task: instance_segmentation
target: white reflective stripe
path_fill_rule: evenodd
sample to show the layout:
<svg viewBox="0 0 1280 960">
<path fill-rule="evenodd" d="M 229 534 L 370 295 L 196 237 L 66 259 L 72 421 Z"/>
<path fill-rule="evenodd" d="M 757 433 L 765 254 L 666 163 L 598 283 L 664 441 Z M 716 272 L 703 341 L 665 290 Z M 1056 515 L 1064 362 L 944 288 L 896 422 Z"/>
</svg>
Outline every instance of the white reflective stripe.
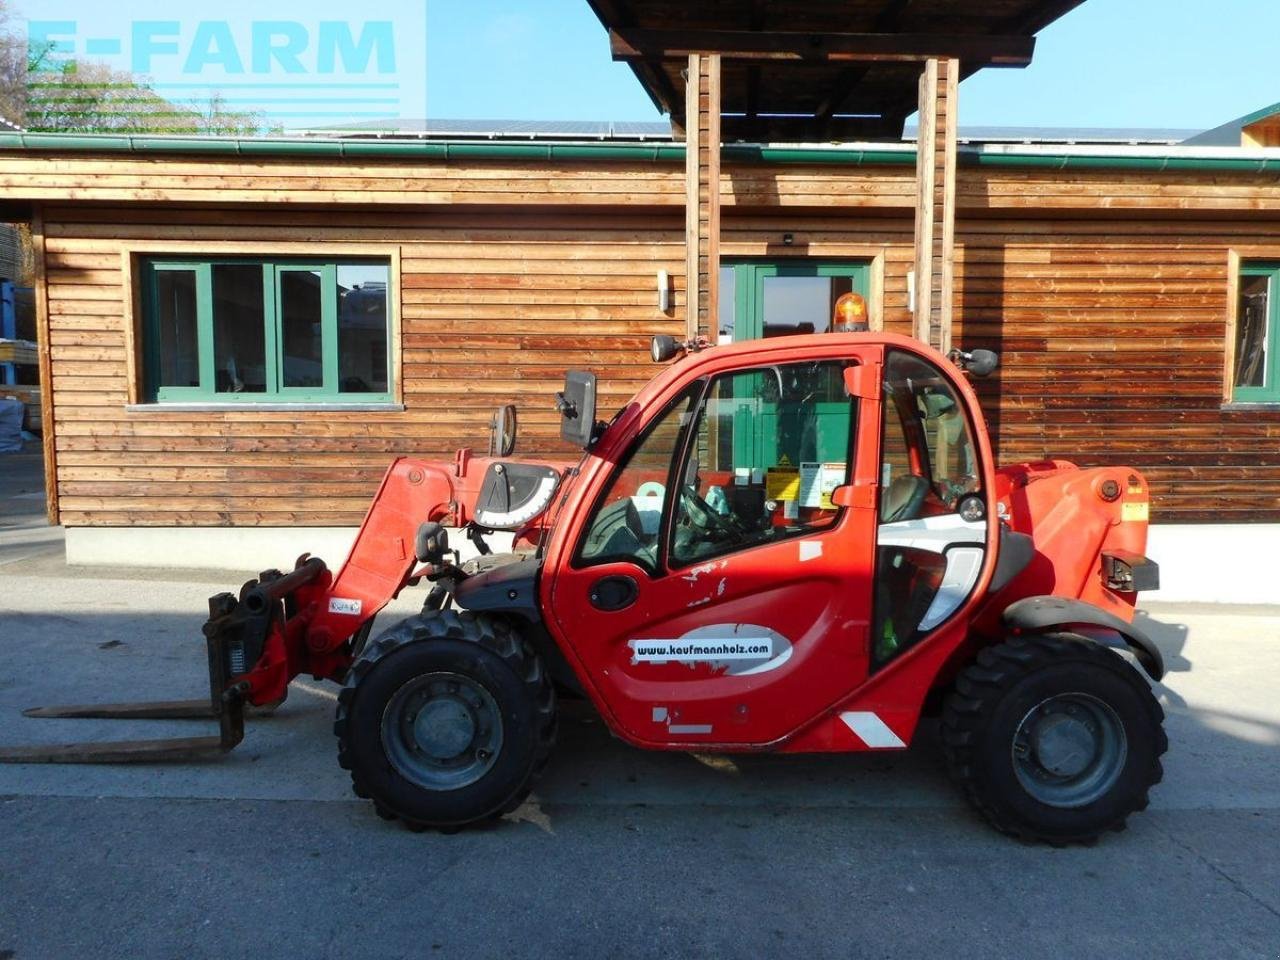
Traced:
<svg viewBox="0 0 1280 960">
<path fill-rule="evenodd" d="M 903 748 L 907 745 L 873 712 L 842 712 L 840 718 L 860 740 L 872 749 Z"/>
</svg>

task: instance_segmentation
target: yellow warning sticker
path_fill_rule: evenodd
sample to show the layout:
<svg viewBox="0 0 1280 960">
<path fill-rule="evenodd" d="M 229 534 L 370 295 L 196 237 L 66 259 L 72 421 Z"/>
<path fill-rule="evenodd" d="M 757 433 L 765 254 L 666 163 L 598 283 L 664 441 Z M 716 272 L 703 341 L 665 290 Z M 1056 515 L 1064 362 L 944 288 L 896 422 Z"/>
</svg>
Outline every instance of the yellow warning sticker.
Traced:
<svg viewBox="0 0 1280 960">
<path fill-rule="evenodd" d="M 784 452 L 780 457 L 778 462 L 778 466 L 783 467 L 788 467 L 792 466 L 791 462 L 788 456 Z"/>
<path fill-rule="evenodd" d="M 766 473 L 766 499 L 778 501 L 794 501 L 799 498 L 800 490 L 800 473 L 798 469 L 790 467 L 774 467 L 768 469 Z"/>
<path fill-rule="evenodd" d="M 1125 502 L 1122 506 L 1122 521 L 1147 521 L 1149 518 L 1149 502 L 1141 501 L 1143 502 Z"/>
</svg>

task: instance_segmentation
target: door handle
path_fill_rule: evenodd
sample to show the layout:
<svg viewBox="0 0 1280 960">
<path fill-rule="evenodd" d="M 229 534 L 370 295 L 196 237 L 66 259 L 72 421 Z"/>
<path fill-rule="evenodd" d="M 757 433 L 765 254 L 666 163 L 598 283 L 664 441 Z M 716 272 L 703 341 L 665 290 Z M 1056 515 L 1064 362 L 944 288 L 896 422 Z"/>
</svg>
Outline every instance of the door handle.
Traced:
<svg viewBox="0 0 1280 960">
<path fill-rule="evenodd" d="M 614 575 L 601 578 L 593 583 L 589 592 L 589 600 L 592 606 L 600 610 L 608 612 L 620 610 L 630 606 L 635 602 L 639 595 L 638 585 L 634 578 L 624 575 Z"/>
</svg>

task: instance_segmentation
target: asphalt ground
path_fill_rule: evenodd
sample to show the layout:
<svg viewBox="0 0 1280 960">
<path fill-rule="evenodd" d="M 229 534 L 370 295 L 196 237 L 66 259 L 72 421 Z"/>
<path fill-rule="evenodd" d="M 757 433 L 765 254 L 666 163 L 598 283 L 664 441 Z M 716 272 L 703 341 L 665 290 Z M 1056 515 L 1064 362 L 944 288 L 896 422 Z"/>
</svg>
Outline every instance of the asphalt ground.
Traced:
<svg viewBox="0 0 1280 960">
<path fill-rule="evenodd" d="M 275 717 L 250 721 L 245 744 L 224 759 L 177 765 L 74 767 L 0 765 L 0 958 L 465 957 L 586 957 L 1273 958 L 1280 953 L 1280 609 L 1165 605 L 1144 607 L 1143 622 L 1161 645 L 1171 672 L 1156 690 L 1167 713 L 1170 752 L 1150 809 L 1095 846 L 1058 849 L 1014 842 L 989 830 L 947 782 L 930 729 L 905 754 L 816 757 L 736 757 L 646 753 L 624 746 L 580 707 L 568 711 L 548 773 L 527 805 L 491 827 L 452 835 L 408 833 L 354 798 L 334 755 L 332 685 L 300 681 Z M 42 703 L 197 696 L 206 691 L 200 628 L 209 594 L 235 586 L 234 576 L 196 571 L 89 570 L 66 567 L 57 535 L 39 519 L 38 460 L 0 459 L 0 740 L 12 742 L 193 735 L 202 724 L 23 719 L 21 708 Z M 396 604 L 403 614 L 421 602 L 416 596 Z"/>
</svg>

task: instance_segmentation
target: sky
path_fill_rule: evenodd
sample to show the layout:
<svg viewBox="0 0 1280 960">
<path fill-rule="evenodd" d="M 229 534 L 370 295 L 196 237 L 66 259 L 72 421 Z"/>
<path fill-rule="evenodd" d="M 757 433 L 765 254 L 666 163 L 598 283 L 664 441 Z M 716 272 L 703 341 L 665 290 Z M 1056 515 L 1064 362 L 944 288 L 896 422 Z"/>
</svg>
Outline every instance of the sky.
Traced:
<svg viewBox="0 0 1280 960">
<path fill-rule="evenodd" d="M 1275 0 L 1088 0 L 1040 34 L 1033 63 L 1026 69 L 984 70 L 961 85 L 960 124 L 978 125 L 1208 128 L 1280 100 L 1280 3 Z M 434 117 L 508 117 L 514 119 L 656 120 L 656 112 L 626 64 L 611 63 L 606 35 L 584 0 L 471 0 L 465 4 L 434 0 L 428 9 L 428 98 Z"/>
<path fill-rule="evenodd" d="M 606 34 L 584 0 L 364 0 L 354 6 L 347 0 L 224 0 L 216 8 L 179 6 L 170 0 L 10 0 L 10 7 L 27 18 L 74 24 L 74 30 L 60 38 L 61 49 L 86 57 L 88 39 L 124 35 L 121 57 L 130 58 L 130 30 L 139 22 L 174 20 L 173 34 L 151 30 L 152 55 L 145 62 L 164 93 L 203 95 L 199 84 L 213 84 L 238 107 L 252 108 L 257 97 L 268 110 L 287 112 L 286 127 L 338 121 L 330 110 L 363 120 L 385 115 L 447 119 L 656 120 L 660 117 L 626 65 L 611 62 Z M 1033 64 L 1028 69 L 985 70 L 961 85 L 960 125 L 1208 128 L 1280 100 L 1280 65 L 1274 49 L 1280 33 L 1280 1 L 1263 0 L 1089 0 L 1040 34 Z M 341 52 L 337 70 L 323 71 L 314 60 L 321 20 L 353 23 L 347 41 L 358 42 L 363 21 L 384 20 L 394 23 L 395 63 L 369 59 L 344 72 Z M 301 54 L 293 76 L 274 59 L 270 75 L 248 76 L 254 54 L 253 23 L 296 22 Z M 192 44 L 203 52 L 198 72 L 192 73 Z M 219 20 L 202 27 L 215 10 Z M 371 35 L 368 53 L 378 54 Z"/>
</svg>

